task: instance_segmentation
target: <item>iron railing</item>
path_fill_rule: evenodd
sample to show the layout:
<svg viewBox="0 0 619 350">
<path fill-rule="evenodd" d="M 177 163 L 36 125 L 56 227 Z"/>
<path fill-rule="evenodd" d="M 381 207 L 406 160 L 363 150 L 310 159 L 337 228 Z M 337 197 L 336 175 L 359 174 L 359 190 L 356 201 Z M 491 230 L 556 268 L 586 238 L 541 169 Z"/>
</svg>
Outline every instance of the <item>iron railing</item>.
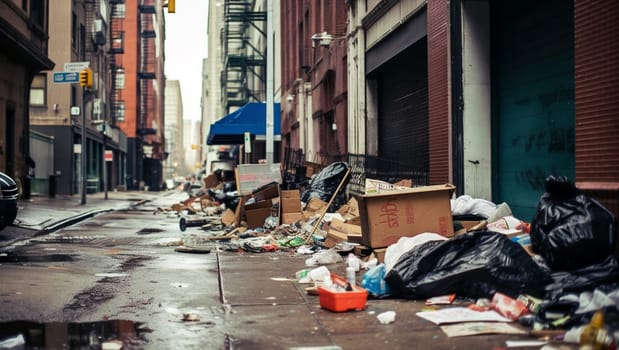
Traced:
<svg viewBox="0 0 619 350">
<path fill-rule="evenodd" d="M 282 167 L 284 172 L 284 177 L 285 181 L 298 183 L 303 181 L 324 167 L 335 162 L 346 162 L 350 167 L 350 178 L 347 189 L 350 194 L 363 194 L 365 191 L 365 179 L 372 179 L 380 180 L 392 183 L 408 179 L 412 180 L 413 186 L 421 186 L 429 184 L 429 175 L 427 169 L 423 169 L 423 166 L 417 166 L 414 164 L 404 164 L 397 161 L 379 157 L 366 155 L 348 153 L 344 154 L 305 153 L 300 149 L 285 148 Z"/>
</svg>

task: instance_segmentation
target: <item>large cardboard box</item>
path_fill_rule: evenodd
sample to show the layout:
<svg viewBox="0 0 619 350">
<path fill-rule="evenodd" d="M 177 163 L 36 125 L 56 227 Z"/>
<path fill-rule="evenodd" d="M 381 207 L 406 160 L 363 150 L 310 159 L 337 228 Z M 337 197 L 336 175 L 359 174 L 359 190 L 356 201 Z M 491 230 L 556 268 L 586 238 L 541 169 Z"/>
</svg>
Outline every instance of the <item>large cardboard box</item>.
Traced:
<svg viewBox="0 0 619 350">
<path fill-rule="evenodd" d="M 414 188 L 383 193 L 362 195 L 357 197 L 359 203 L 362 231 L 362 243 L 371 248 L 383 248 L 397 242 L 400 237 L 411 236 L 425 232 L 433 232 L 449 237 L 453 236 L 453 226 L 450 201 L 451 195 L 455 187 L 449 184 L 444 185 L 424 186 Z"/>
<path fill-rule="evenodd" d="M 245 216 L 248 228 L 254 228 L 263 227 L 265 222 L 266 218 L 270 216 L 272 212 L 272 200 L 268 199 L 263 201 L 245 205 Z"/>
</svg>

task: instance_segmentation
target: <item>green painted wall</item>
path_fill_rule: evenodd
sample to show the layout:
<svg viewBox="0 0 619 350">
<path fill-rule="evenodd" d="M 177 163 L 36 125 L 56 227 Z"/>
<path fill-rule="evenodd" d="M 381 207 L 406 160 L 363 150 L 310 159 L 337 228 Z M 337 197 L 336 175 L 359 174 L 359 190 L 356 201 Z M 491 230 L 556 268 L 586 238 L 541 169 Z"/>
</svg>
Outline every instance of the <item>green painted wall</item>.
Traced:
<svg viewBox="0 0 619 350">
<path fill-rule="evenodd" d="M 574 181 L 574 129 L 575 125 L 574 94 L 573 2 L 564 0 L 536 1 L 527 0 L 516 2 L 494 2 L 491 11 L 492 87 L 493 183 L 493 202 L 508 202 L 515 216 L 523 220 L 530 221 L 535 213 L 538 200 L 544 191 L 544 179 L 551 174 L 565 176 Z"/>
</svg>

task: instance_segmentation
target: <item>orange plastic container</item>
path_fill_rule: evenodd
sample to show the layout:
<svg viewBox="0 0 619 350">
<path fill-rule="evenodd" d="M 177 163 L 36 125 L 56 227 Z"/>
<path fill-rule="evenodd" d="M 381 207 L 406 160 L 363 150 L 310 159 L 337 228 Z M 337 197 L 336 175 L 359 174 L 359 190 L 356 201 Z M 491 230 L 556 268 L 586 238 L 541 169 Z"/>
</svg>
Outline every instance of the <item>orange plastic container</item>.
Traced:
<svg viewBox="0 0 619 350">
<path fill-rule="evenodd" d="M 353 291 L 334 291 L 324 287 L 320 286 L 317 288 L 321 307 L 334 312 L 343 312 L 351 310 L 361 310 L 365 309 L 367 300 L 368 293 L 366 289 L 356 286 L 352 286 Z M 333 283 L 345 288 L 346 286 L 346 279 L 332 273 L 331 276 Z"/>
</svg>

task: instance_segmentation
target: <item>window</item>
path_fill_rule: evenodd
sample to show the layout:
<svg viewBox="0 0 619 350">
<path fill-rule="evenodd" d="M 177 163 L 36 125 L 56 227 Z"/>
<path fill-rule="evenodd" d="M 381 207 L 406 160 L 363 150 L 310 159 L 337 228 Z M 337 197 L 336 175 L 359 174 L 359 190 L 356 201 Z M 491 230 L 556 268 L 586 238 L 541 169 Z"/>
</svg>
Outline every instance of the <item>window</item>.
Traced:
<svg viewBox="0 0 619 350">
<path fill-rule="evenodd" d="M 116 119 L 116 121 L 124 121 L 125 119 L 125 101 L 116 101 L 114 111 L 114 115 Z"/>
<path fill-rule="evenodd" d="M 71 98 L 70 96 L 71 102 L 71 106 L 77 106 L 77 89 L 72 83 L 71 88 Z"/>
<path fill-rule="evenodd" d="M 122 4 L 117 4 L 113 5 L 112 10 L 111 17 L 114 18 L 125 18 L 126 14 L 126 8 L 124 3 Z"/>
<path fill-rule="evenodd" d="M 72 13 L 71 32 L 71 45 L 74 50 L 77 50 L 78 46 L 79 37 L 78 34 L 78 30 L 77 15 L 74 13 Z"/>
<path fill-rule="evenodd" d="M 80 58 L 81 61 L 85 60 L 86 56 L 85 57 L 86 49 L 86 32 L 84 24 L 80 24 L 79 29 L 79 51 L 78 51 Z"/>
<path fill-rule="evenodd" d="M 30 0 L 30 17 L 32 21 L 42 29 L 45 28 L 45 0 Z"/>
<path fill-rule="evenodd" d="M 39 74 L 34 77 L 31 87 L 30 92 L 30 105 L 35 106 L 46 106 L 46 82 L 47 78 L 46 74 Z"/>
<path fill-rule="evenodd" d="M 118 68 L 117 70 L 116 68 L 115 84 L 114 88 L 119 90 L 121 89 L 124 89 L 125 85 L 125 72 L 124 68 Z"/>
</svg>

